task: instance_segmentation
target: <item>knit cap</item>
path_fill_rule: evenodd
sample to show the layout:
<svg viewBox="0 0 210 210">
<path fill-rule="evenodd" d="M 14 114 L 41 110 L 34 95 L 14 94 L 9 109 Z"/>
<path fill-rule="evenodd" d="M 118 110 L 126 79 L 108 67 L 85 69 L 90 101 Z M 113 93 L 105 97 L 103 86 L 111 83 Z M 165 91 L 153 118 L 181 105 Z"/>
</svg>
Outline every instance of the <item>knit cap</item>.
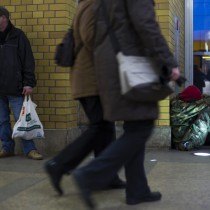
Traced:
<svg viewBox="0 0 210 210">
<path fill-rule="evenodd" d="M 0 7 L 0 17 L 4 15 L 8 20 L 9 18 L 9 12 L 5 7 L 1 6 Z"/>
<path fill-rule="evenodd" d="M 187 87 L 179 94 L 179 98 L 183 101 L 188 102 L 195 101 L 199 100 L 203 98 L 203 96 L 201 92 L 196 86 L 192 85 L 191 85 Z"/>
</svg>

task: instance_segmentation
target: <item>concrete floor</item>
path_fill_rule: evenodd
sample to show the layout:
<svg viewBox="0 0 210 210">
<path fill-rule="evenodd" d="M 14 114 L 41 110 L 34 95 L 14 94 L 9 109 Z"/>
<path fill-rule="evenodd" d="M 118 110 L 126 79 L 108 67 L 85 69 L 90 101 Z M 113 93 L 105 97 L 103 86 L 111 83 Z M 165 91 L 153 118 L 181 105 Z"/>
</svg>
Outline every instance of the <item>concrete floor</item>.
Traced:
<svg viewBox="0 0 210 210">
<path fill-rule="evenodd" d="M 144 203 L 133 206 L 129 206 L 125 204 L 124 190 L 116 190 L 99 192 L 93 195 L 99 210 L 193 210 L 210 210 L 210 157 L 199 157 L 192 155 L 192 152 L 183 152 L 172 150 L 147 150 L 146 155 L 145 165 L 149 183 L 151 189 L 161 191 L 163 196 L 161 201 L 152 203 Z M 64 196 L 59 197 L 52 188 L 46 175 L 43 169 L 43 164 L 49 157 L 42 161 L 29 160 L 22 156 L 17 156 L 13 157 L 0 159 L 0 210 L 87 210 L 83 203 L 80 199 L 78 193 L 71 176 L 65 176 L 62 181 L 62 185 L 65 192 Z M 119 174 L 124 180 L 123 169 Z M 198 151 L 210 151 L 210 149 L 206 148 Z M 92 158 L 91 155 L 86 161 Z"/>
</svg>

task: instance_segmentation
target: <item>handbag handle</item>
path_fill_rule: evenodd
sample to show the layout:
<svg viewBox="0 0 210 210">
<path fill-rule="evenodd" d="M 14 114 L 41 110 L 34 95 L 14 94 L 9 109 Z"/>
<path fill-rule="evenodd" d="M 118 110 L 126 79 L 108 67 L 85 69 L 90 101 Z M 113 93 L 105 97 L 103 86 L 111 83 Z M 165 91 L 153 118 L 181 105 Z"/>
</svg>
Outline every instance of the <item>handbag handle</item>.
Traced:
<svg viewBox="0 0 210 210">
<path fill-rule="evenodd" d="M 24 100 L 26 102 L 30 99 L 30 95 L 25 95 Z"/>
</svg>

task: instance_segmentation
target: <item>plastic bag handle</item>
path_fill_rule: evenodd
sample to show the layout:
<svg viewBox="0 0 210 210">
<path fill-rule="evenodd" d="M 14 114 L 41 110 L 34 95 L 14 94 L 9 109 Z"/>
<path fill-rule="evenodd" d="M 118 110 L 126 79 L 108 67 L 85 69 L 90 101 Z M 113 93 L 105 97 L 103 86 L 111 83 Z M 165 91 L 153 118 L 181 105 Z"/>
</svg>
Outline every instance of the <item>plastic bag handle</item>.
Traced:
<svg viewBox="0 0 210 210">
<path fill-rule="evenodd" d="M 31 96 L 29 95 L 25 95 L 24 100 L 24 102 L 31 101 Z"/>
</svg>

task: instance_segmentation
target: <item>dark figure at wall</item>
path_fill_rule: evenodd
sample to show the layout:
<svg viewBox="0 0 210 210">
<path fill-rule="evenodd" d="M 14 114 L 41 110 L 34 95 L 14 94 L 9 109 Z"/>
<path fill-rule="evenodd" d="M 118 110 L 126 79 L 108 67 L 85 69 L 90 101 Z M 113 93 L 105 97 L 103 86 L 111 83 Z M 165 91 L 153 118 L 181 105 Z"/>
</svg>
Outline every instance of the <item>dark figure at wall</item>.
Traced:
<svg viewBox="0 0 210 210">
<path fill-rule="evenodd" d="M 203 91 L 204 86 L 205 88 L 205 83 L 206 75 L 202 72 L 198 66 L 199 65 L 195 65 L 194 63 L 193 70 L 193 83 L 202 93 Z"/>
</svg>

